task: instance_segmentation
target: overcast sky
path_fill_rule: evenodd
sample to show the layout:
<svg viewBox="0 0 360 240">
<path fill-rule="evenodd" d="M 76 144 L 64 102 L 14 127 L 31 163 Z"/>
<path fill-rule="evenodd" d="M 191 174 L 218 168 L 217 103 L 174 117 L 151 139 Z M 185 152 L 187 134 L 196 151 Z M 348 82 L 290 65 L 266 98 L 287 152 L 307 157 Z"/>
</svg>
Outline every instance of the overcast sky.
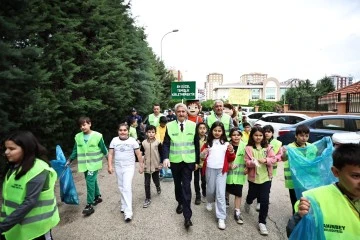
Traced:
<svg viewBox="0 0 360 240">
<path fill-rule="evenodd" d="M 267 73 L 269 77 L 276 77 L 280 82 L 292 78 L 308 79 L 315 81 L 326 75 L 337 74 L 348 76 L 353 75 L 355 80 L 360 80 L 360 1 L 352 0 L 232 0 L 132 0 L 132 12 L 138 25 L 145 27 L 148 43 L 159 57 L 161 52 L 161 38 L 168 32 L 174 29 L 179 29 L 178 33 L 171 33 L 164 38 L 162 46 L 163 53 L 162 57 L 167 67 L 181 70 L 185 81 L 198 81 L 198 89 L 206 79 L 207 74 L 215 72 L 223 74 L 225 83 L 231 83 L 238 82 L 242 74 L 253 72 Z"/>
</svg>

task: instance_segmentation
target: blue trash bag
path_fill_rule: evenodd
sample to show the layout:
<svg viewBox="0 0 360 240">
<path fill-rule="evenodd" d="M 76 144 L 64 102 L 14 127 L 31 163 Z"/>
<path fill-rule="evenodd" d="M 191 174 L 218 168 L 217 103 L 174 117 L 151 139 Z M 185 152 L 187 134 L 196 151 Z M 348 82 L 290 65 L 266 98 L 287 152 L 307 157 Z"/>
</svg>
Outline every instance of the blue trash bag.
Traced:
<svg viewBox="0 0 360 240">
<path fill-rule="evenodd" d="M 67 204 L 78 205 L 79 205 L 79 200 L 75 185 L 70 167 L 69 166 L 65 166 L 66 164 L 66 159 L 60 146 L 58 144 L 56 147 L 56 155 L 57 159 L 55 160 L 50 161 L 51 165 L 57 173 L 58 177 L 60 181 L 60 193 L 61 201 Z"/>
<path fill-rule="evenodd" d="M 320 140 L 306 147 L 302 148 L 287 148 L 291 174 L 297 199 L 298 199 L 302 196 L 302 192 L 314 188 L 326 185 L 331 184 L 337 181 L 337 180 L 332 173 L 331 168 L 333 164 L 332 154 L 334 150 L 334 148 L 330 137 L 325 137 Z"/>
<path fill-rule="evenodd" d="M 311 197 L 306 197 L 310 202 L 310 206 L 309 213 L 305 215 L 295 227 L 290 236 L 289 235 L 289 240 L 325 240 L 324 229 L 323 216 L 321 211 L 320 208 L 315 200 Z"/>
<path fill-rule="evenodd" d="M 163 181 L 172 181 L 173 179 L 172 173 L 170 168 L 162 168 L 161 171 L 162 171 Z"/>
</svg>

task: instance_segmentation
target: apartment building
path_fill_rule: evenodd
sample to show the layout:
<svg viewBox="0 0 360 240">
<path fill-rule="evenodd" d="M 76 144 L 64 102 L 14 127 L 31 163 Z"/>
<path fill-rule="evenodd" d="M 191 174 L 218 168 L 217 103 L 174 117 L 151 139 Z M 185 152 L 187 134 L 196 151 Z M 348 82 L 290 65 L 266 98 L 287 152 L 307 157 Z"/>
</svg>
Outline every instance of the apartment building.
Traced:
<svg viewBox="0 0 360 240">
<path fill-rule="evenodd" d="M 211 73 L 207 75 L 207 78 L 205 84 L 205 91 L 206 89 L 205 95 L 207 100 L 211 99 L 215 99 L 214 91 L 213 90 L 217 87 L 222 85 L 223 83 L 223 74 L 217 73 Z"/>
</svg>

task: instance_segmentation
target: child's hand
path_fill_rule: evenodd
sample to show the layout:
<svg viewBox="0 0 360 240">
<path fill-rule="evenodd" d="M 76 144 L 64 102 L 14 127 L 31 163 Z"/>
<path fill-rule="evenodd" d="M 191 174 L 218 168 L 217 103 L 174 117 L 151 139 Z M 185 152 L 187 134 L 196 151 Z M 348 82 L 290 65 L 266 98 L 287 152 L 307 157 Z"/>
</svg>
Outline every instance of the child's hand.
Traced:
<svg viewBox="0 0 360 240">
<path fill-rule="evenodd" d="M 108 166 L 108 173 L 111 174 L 115 171 L 114 170 L 112 166 Z"/>
<path fill-rule="evenodd" d="M 209 151 L 208 148 L 204 149 L 200 154 L 200 158 L 205 159 L 208 154 Z"/>
<path fill-rule="evenodd" d="M 160 163 L 158 167 L 158 170 L 161 170 L 163 166 L 162 167 L 162 163 Z"/>
<path fill-rule="evenodd" d="M 230 143 L 227 148 L 227 150 L 231 153 L 235 152 L 234 151 L 234 149 L 232 145 Z"/>
<path fill-rule="evenodd" d="M 139 172 L 141 175 L 144 171 L 144 163 L 140 163 Z"/>
<path fill-rule="evenodd" d="M 310 208 L 310 204 L 309 200 L 303 197 L 301 197 L 300 200 L 298 207 L 298 212 L 301 217 L 306 216 L 304 215 L 308 214 Z"/>
<path fill-rule="evenodd" d="M 232 164 L 231 167 L 231 169 L 235 169 L 239 166 L 236 164 Z"/>
</svg>

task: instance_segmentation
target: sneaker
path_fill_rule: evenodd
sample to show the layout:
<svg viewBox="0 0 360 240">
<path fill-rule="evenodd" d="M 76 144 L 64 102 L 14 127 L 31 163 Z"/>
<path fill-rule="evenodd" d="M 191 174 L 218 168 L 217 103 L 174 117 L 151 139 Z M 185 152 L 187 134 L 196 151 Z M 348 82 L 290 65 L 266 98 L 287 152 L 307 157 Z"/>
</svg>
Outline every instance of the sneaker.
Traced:
<svg viewBox="0 0 360 240">
<path fill-rule="evenodd" d="M 250 211 L 250 204 L 249 204 L 245 202 L 244 209 L 246 213 L 249 213 Z"/>
<path fill-rule="evenodd" d="M 235 209 L 234 213 L 234 217 L 235 221 L 239 224 L 243 224 L 243 219 L 241 213 L 236 211 Z"/>
<path fill-rule="evenodd" d="M 94 213 L 95 210 L 94 209 L 91 204 L 87 204 L 83 211 L 82 210 L 82 214 L 86 215 L 87 216 L 88 216 Z"/>
<path fill-rule="evenodd" d="M 206 208 L 208 211 L 212 211 L 212 203 L 207 202 L 206 207 Z"/>
<path fill-rule="evenodd" d="M 225 221 L 223 219 L 219 219 L 218 222 L 218 228 L 222 230 L 224 230 L 226 228 Z"/>
<path fill-rule="evenodd" d="M 268 235 L 268 231 L 265 224 L 261 223 L 259 223 L 259 231 L 261 235 Z"/>
<path fill-rule="evenodd" d="M 202 202 L 205 203 L 206 203 L 206 196 L 202 196 L 201 199 Z"/>
<path fill-rule="evenodd" d="M 159 186 L 156 187 L 157 191 L 157 194 L 161 194 L 161 187 Z"/>
<path fill-rule="evenodd" d="M 257 203 L 256 207 L 256 211 L 259 212 L 260 210 L 260 203 Z"/>
<path fill-rule="evenodd" d="M 229 208 L 229 198 L 226 198 L 226 208 Z"/>
<path fill-rule="evenodd" d="M 145 199 L 143 206 L 143 208 L 145 208 L 149 207 L 149 206 L 151 203 L 151 199 Z"/>
<path fill-rule="evenodd" d="M 94 204 L 93 205 L 95 206 L 103 201 L 101 197 L 101 195 L 97 196 L 96 196 L 94 200 Z"/>
</svg>

